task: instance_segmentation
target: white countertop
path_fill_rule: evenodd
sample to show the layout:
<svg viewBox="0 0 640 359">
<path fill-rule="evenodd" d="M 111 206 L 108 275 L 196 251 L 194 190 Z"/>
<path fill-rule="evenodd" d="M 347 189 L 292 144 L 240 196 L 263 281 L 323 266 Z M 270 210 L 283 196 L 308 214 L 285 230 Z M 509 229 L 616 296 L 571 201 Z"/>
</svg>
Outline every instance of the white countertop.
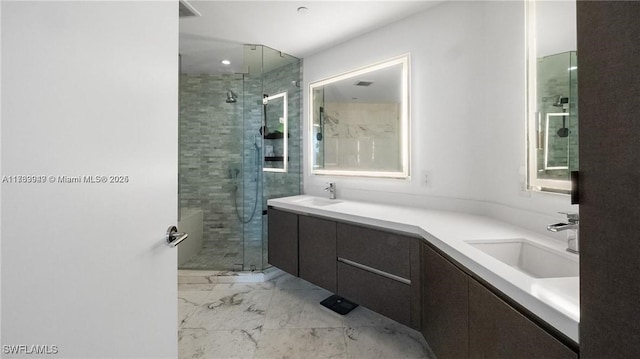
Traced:
<svg viewBox="0 0 640 359">
<path fill-rule="evenodd" d="M 487 217 L 454 212 L 343 200 L 338 199 L 331 202 L 323 198 L 313 202 L 317 197 L 302 195 L 268 200 L 268 205 L 273 207 L 384 228 L 419 235 L 492 285 L 573 340 L 578 344 L 579 308 L 579 277 L 545 278 L 533 278 L 464 242 L 468 240 L 525 238 L 537 243 L 563 252 L 567 244 L 534 232 Z"/>
</svg>

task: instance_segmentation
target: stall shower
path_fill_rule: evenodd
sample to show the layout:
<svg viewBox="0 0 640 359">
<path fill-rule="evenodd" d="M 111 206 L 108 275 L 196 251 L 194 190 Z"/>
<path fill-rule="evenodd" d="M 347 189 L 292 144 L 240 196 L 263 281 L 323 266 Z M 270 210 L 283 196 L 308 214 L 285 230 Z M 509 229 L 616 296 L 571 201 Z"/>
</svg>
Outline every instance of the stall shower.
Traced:
<svg viewBox="0 0 640 359">
<path fill-rule="evenodd" d="M 301 190 L 301 90 L 298 85 L 301 79 L 301 60 L 262 45 L 237 45 L 219 42 L 212 53 L 212 65 L 205 70 L 195 64 L 189 64 L 188 54 L 181 54 L 179 142 L 179 228 L 195 235 L 179 247 L 179 268 L 186 269 L 230 271 L 259 271 L 267 268 L 267 228 L 266 201 L 270 198 L 299 194 Z M 286 171 L 272 172 L 274 157 L 265 154 L 265 148 L 273 148 L 275 141 L 261 130 L 265 129 L 266 114 L 284 110 L 282 101 L 264 101 L 269 95 L 286 93 L 287 147 L 288 156 L 278 161 L 287 161 Z M 220 60 L 232 58 L 233 67 L 220 66 Z M 283 115 L 278 115 L 278 120 L 283 121 Z"/>
</svg>

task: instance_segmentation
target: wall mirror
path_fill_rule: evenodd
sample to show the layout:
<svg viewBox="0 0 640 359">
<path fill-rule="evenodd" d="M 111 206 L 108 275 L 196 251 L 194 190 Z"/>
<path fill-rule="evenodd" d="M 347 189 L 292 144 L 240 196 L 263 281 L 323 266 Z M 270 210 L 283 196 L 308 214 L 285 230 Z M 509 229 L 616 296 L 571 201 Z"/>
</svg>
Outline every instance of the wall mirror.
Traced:
<svg viewBox="0 0 640 359">
<path fill-rule="evenodd" d="M 576 0 L 548 1 L 539 1 L 529 0 L 527 3 L 528 21 L 528 181 L 530 190 L 567 193 L 571 190 L 570 172 L 578 170 L 578 129 L 577 84 L 578 78 L 576 20 Z"/>
<path fill-rule="evenodd" d="M 409 177 L 409 55 L 402 56 L 315 82 L 310 84 L 309 97 L 309 150 L 311 161 L 311 173 L 323 175 L 338 175 L 401 178 Z"/>
</svg>

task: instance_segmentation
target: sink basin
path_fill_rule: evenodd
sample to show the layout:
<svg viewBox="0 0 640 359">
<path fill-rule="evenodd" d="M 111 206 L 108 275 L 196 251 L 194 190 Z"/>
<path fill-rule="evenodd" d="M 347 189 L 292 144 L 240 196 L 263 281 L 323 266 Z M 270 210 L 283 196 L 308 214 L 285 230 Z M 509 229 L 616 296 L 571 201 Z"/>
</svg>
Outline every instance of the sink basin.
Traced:
<svg viewBox="0 0 640 359">
<path fill-rule="evenodd" d="M 518 238 L 517 239 L 495 240 L 482 240 L 466 241 L 467 243 L 498 260 L 534 278 L 542 278 L 575 277 L 579 275 L 579 264 L 577 256 L 544 246 L 526 239 Z"/>
<path fill-rule="evenodd" d="M 323 206 L 327 206 L 339 203 L 343 201 L 320 198 L 304 198 L 304 199 L 293 201 L 293 203 L 301 204 L 304 205 Z"/>
</svg>

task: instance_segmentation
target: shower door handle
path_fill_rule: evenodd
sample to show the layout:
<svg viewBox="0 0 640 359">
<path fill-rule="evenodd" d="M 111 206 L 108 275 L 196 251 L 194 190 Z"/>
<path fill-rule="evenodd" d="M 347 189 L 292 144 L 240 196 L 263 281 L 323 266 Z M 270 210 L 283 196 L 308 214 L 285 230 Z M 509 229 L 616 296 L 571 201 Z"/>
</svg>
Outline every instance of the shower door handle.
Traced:
<svg viewBox="0 0 640 359">
<path fill-rule="evenodd" d="M 168 229 L 165 237 L 167 242 L 171 247 L 175 247 L 183 241 L 188 238 L 188 233 L 181 233 L 177 231 L 177 227 L 175 226 L 170 226 Z"/>
</svg>

